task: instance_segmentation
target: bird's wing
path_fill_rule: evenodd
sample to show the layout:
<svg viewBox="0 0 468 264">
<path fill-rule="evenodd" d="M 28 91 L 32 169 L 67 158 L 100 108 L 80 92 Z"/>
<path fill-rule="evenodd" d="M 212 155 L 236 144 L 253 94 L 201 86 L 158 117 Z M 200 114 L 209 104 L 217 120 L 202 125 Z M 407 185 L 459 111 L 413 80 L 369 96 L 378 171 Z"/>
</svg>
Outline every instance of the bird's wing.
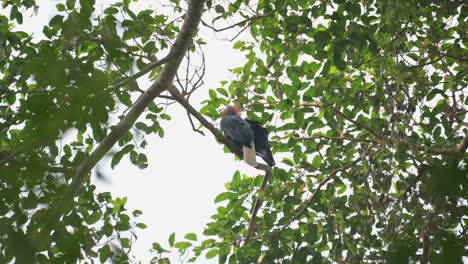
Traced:
<svg viewBox="0 0 468 264">
<path fill-rule="evenodd" d="M 221 120 L 221 130 L 227 135 L 232 138 L 232 140 L 236 141 L 240 148 L 242 148 L 242 146 L 246 146 L 250 147 L 253 141 L 254 137 L 252 130 L 248 123 L 241 118 L 235 115 L 225 115 Z"/>
<path fill-rule="evenodd" d="M 240 149 L 243 154 L 243 160 L 250 165 L 254 167 L 258 166 L 257 165 L 256 158 L 256 153 L 253 140 L 254 140 L 253 132 L 249 124 L 241 118 L 235 115 L 225 115 L 221 120 L 221 129 L 224 133 L 226 138 L 231 142 L 229 143 L 234 143 Z"/>
<path fill-rule="evenodd" d="M 254 136 L 254 142 L 256 150 L 257 155 L 259 156 L 271 167 L 275 165 L 275 162 L 271 151 L 271 147 L 268 140 L 268 131 L 262 126 L 261 126 L 260 122 L 256 121 L 249 120 L 245 120 L 250 126 L 253 132 Z"/>
</svg>

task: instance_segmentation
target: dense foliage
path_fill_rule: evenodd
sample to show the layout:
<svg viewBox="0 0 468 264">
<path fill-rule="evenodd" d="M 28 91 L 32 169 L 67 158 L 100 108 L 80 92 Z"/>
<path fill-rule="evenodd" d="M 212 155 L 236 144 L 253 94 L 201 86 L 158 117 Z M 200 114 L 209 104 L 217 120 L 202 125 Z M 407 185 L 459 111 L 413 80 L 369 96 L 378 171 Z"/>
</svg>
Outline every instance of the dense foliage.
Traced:
<svg viewBox="0 0 468 264">
<path fill-rule="evenodd" d="M 216 243 L 221 259 L 229 256 L 229 262 L 251 263 L 262 257 L 264 263 L 296 263 L 330 261 L 349 263 L 387 260 L 396 263 L 405 263 L 409 260 L 460 263 L 465 252 L 467 210 L 466 145 L 466 105 L 467 101 L 466 64 L 466 21 L 461 4 L 450 1 L 321 1 L 311 5 L 309 1 L 261 1 L 256 10 L 267 17 L 257 20 L 250 27 L 254 42 L 236 42 L 235 47 L 245 51 L 249 62 L 235 70 L 240 80 L 227 85 L 231 94 L 249 105 L 248 117 L 270 124 L 274 152 L 291 154 L 275 172 L 268 188 L 262 194 L 266 200 L 257 226 L 257 238 L 240 248 L 233 246 L 245 232 L 250 193 L 259 185 L 257 179 L 233 177 L 229 190 L 222 196 L 230 201 L 220 208 L 205 232 L 219 237 Z"/>
<path fill-rule="evenodd" d="M 246 53 L 247 64 L 231 70 L 238 79 L 209 90 L 200 112 L 205 118 L 217 120 L 224 105 L 236 100 L 244 104 L 248 118 L 267 124 L 274 154 L 285 157 L 273 171 L 266 188 L 260 189 L 264 174 L 246 176 L 236 171 L 232 180 L 214 200 L 222 203 L 203 233 L 209 238 L 197 244 L 197 234 L 188 234 L 178 243 L 170 236 L 169 243 L 182 254 L 190 252 L 193 260 L 218 257 L 220 263 L 331 263 L 415 262 L 460 263 L 466 254 L 467 198 L 466 150 L 468 145 L 466 62 L 467 10 L 462 1 L 346 1 L 238 0 L 234 2 L 207 1 L 205 14 L 215 17 L 202 25 L 233 38 L 233 47 Z M 43 30 L 44 37 L 37 41 L 28 33 L 16 31 L 14 25 L 23 23 L 23 13 L 36 8 L 33 0 L 9 0 L 2 2 L 10 16 L 0 16 L 0 260 L 32 263 L 33 257 L 43 263 L 74 262 L 78 259 L 124 262 L 128 260 L 135 228 L 146 226 L 135 221 L 141 211 L 125 212 L 125 199 L 113 198 L 110 193 L 97 193 L 88 178 L 75 198 L 71 209 L 49 231 L 51 208 L 65 195 L 75 170 L 106 137 L 143 90 L 136 85 L 134 71 L 148 73 L 151 80 L 161 72 L 153 63 L 165 55 L 180 31 L 185 7 L 177 1 L 167 2 L 170 9 L 134 10 L 129 0 L 112 4 L 99 13 L 93 0 L 68 0 L 57 3 L 57 13 Z M 171 119 L 155 101 L 144 112 L 145 122 L 139 122 L 119 140 L 111 159 L 114 167 L 125 155 L 140 168 L 148 166 L 144 150 L 146 141 L 136 133 L 165 135 L 160 121 Z M 245 240 L 256 196 L 262 201 L 250 240 Z M 165 250 L 155 243 L 155 260 L 168 261 L 164 256 Z M 204 41 L 195 38 L 190 51 L 202 48 Z M 238 40 L 238 32 L 251 35 L 251 40 Z M 182 89 L 182 95 L 188 98 L 192 91 Z"/>
</svg>

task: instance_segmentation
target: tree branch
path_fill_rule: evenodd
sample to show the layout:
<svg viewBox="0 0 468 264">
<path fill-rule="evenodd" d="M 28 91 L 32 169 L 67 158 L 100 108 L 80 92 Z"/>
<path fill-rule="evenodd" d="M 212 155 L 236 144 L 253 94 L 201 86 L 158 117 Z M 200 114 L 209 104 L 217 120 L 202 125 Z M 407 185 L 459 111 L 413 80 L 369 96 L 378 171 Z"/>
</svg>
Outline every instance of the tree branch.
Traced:
<svg viewBox="0 0 468 264">
<path fill-rule="evenodd" d="M 233 145 L 225 138 L 221 131 L 216 128 L 201 115 L 198 111 L 193 108 L 177 89 L 173 84 L 167 89 L 175 99 L 177 101 L 187 110 L 187 112 L 193 116 L 215 136 L 216 140 L 222 143 L 227 147 L 240 158 L 242 159 L 242 155 L 240 149 Z M 255 201 L 245 239 L 245 244 L 249 241 L 254 229 L 256 221 L 256 217 L 259 209 L 261 205 L 262 201 L 259 194 Z M 271 177 L 272 172 L 272 168 L 265 164 L 257 163 L 256 169 L 265 171 L 265 175 L 260 188 L 259 192 L 263 191 L 266 187 L 268 182 Z"/>
<path fill-rule="evenodd" d="M 333 112 L 352 123 L 358 127 L 369 132 L 370 133 L 378 139 L 381 139 L 381 136 L 379 135 L 366 125 L 360 123 L 350 118 L 334 107 L 332 107 Z"/>
<path fill-rule="evenodd" d="M 324 139 L 335 140 L 345 140 L 353 142 L 363 142 L 374 143 L 378 143 L 378 140 L 367 139 L 363 138 L 359 138 L 341 137 L 334 137 L 322 135 L 313 135 L 315 136 L 307 137 L 295 137 L 295 139 L 302 140 Z"/>
<path fill-rule="evenodd" d="M 249 242 L 252 234 L 256 225 L 257 214 L 262 202 L 263 202 L 261 198 L 261 194 L 260 192 L 264 190 L 271 176 L 271 171 L 267 171 L 262 182 L 258 195 L 255 201 L 250 220 L 249 221 L 248 227 L 244 242 L 245 244 Z"/>
<path fill-rule="evenodd" d="M 247 22 L 253 22 L 259 19 L 267 17 L 272 15 L 276 11 L 272 11 L 268 13 L 267 14 L 257 15 L 251 17 L 243 20 L 232 25 L 222 28 L 218 29 L 208 24 L 202 20 L 201 21 L 202 24 L 207 27 L 211 29 L 216 32 L 219 32 L 227 30 L 235 27 L 240 26 Z"/>
<path fill-rule="evenodd" d="M 370 151 L 376 144 L 374 143 L 367 148 L 367 149 L 361 156 L 351 163 L 341 167 L 333 170 L 329 176 L 322 180 L 316 188 L 314 193 L 312 195 L 304 204 L 301 210 L 294 215 L 281 229 L 280 232 L 290 225 L 293 221 L 297 220 L 299 217 L 303 215 L 318 195 L 319 192 L 322 186 L 323 186 L 328 182 L 340 172 L 344 171 L 354 166 L 361 161 L 368 155 Z"/>
<path fill-rule="evenodd" d="M 191 117 L 190 111 L 189 113 L 187 110 L 187 115 L 193 130 L 194 131 L 201 134 L 201 135 L 205 136 L 204 132 L 201 130 L 196 128 L 194 123 Z"/>
<path fill-rule="evenodd" d="M 242 159 L 243 156 L 240 149 L 234 145 L 231 145 L 229 141 L 225 138 L 221 131 L 216 128 L 207 120 L 194 108 L 190 104 L 177 89 L 172 83 L 168 88 L 168 90 L 174 99 L 178 102 L 194 117 L 205 127 L 214 135 L 217 141 L 222 143 L 232 151 L 235 154 Z M 265 164 L 261 163 L 257 163 L 257 166 L 254 168 L 267 172 L 271 171 L 271 167 Z"/>
<path fill-rule="evenodd" d="M 393 144 L 398 143 L 407 147 L 427 152 L 433 154 L 447 154 L 459 152 L 464 152 L 468 146 L 468 142 L 467 135 L 464 139 L 460 144 L 455 147 L 443 148 L 433 147 L 416 144 L 403 139 L 393 138 L 394 137 L 385 138 L 374 131 L 368 126 L 354 120 L 350 118 L 332 106 L 332 110 L 338 115 L 342 117 L 357 126 L 357 127 L 367 131 L 377 138 L 375 142 L 380 141 L 383 143 Z"/>
<path fill-rule="evenodd" d="M 413 143 L 410 142 L 405 140 L 397 140 L 399 141 L 395 141 L 395 143 L 399 143 L 402 145 L 415 149 L 428 152 L 428 153 L 437 154 L 449 154 L 451 153 L 462 152 L 457 150 L 458 149 L 457 147 L 447 148 L 442 148 L 426 146 Z"/>
<path fill-rule="evenodd" d="M 460 153 L 462 153 L 466 152 L 466 151 L 468 147 L 468 133 L 466 130 L 465 132 L 465 136 L 463 140 L 457 145 L 456 151 Z"/>
<path fill-rule="evenodd" d="M 174 56 L 174 52 L 169 52 L 169 54 L 161 60 L 155 61 L 151 63 L 145 68 L 129 77 L 125 78 L 118 82 L 113 85 L 110 89 L 110 90 L 114 90 L 119 88 L 135 80 L 149 72 L 154 69 L 166 63 L 171 60 Z"/>
<path fill-rule="evenodd" d="M 127 115 L 122 119 L 100 143 L 98 147 L 78 166 L 69 189 L 65 196 L 57 206 L 53 210 L 49 223 L 47 233 L 51 230 L 59 220 L 61 216 L 67 212 L 74 198 L 89 175 L 91 170 L 114 145 L 133 125 L 138 118 L 152 101 L 171 84 L 184 55 L 192 41 L 194 35 L 200 20 L 203 9 L 204 0 L 191 0 L 188 4 L 188 10 L 181 30 L 175 42 L 168 55 L 170 59 L 164 66 L 156 79 L 153 83 L 138 99 L 131 108 Z M 130 81 L 127 79 L 115 85 L 122 85 L 122 82 Z"/>
</svg>

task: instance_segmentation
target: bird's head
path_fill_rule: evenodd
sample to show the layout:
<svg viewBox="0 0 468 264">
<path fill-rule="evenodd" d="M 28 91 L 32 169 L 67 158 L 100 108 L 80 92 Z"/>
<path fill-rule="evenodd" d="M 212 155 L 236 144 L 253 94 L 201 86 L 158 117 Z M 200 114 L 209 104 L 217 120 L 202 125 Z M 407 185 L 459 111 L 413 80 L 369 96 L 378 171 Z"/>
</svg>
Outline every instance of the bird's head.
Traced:
<svg viewBox="0 0 468 264">
<path fill-rule="evenodd" d="M 223 113 L 223 116 L 230 115 L 234 115 L 241 116 L 242 108 L 241 110 L 240 104 L 236 103 L 233 105 L 231 105 L 227 106 Z"/>
</svg>

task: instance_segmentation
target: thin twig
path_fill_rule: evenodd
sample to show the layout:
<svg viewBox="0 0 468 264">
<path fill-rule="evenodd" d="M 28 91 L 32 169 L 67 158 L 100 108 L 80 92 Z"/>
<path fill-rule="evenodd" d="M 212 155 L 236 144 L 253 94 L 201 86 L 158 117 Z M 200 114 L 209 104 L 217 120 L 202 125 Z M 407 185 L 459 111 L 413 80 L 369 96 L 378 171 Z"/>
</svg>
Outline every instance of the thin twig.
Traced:
<svg viewBox="0 0 468 264">
<path fill-rule="evenodd" d="M 316 136 L 306 137 L 295 137 L 295 139 L 302 140 L 324 139 L 335 140 L 345 140 L 355 142 L 360 142 L 377 143 L 380 141 L 376 140 L 360 138 L 340 137 L 333 137 L 322 135 L 314 135 Z"/>
<path fill-rule="evenodd" d="M 339 168 L 333 170 L 330 175 L 320 182 L 312 196 L 305 202 L 301 210 L 294 215 L 281 229 L 282 230 L 289 226 L 292 222 L 296 220 L 305 213 L 307 209 L 315 199 L 317 197 L 320 190 L 323 185 L 324 185 L 334 177 L 340 172 L 347 170 L 349 168 L 354 166 L 361 161 L 368 155 L 370 151 L 375 145 L 376 144 L 372 144 L 372 145 L 368 147 L 366 151 L 357 159 L 351 163 L 343 166 Z"/>
<path fill-rule="evenodd" d="M 198 133 L 199 133 L 204 136 L 205 136 L 204 132 L 196 128 L 191 117 L 191 115 L 189 111 L 187 111 L 187 115 L 193 130 Z"/>
<path fill-rule="evenodd" d="M 173 52 L 169 52 L 167 56 L 160 60 L 153 62 L 147 66 L 147 67 L 140 71 L 126 78 L 125 78 L 114 84 L 108 89 L 110 90 L 114 90 L 119 88 L 135 80 L 149 72 L 154 69 L 166 63 L 172 59 L 174 55 Z"/>
<path fill-rule="evenodd" d="M 266 14 L 258 15 L 248 18 L 229 26 L 222 28 L 218 29 L 208 24 L 202 20 L 201 21 L 202 24 L 207 27 L 211 29 L 216 32 L 221 32 L 235 27 L 240 26 L 245 23 L 251 21 L 255 21 L 259 19 L 267 17 L 272 15 L 276 11 L 272 11 Z"/>
<path fill-rule="evenodd" d="M 380 138 L 382 137 L 375 132 L 368 126 L 360 123 L 350 118 L 334 107 L 332 107 L 333 112 L 352 123 L 358 127 L 369 132 L 370 133 L 378 139 L 382 139 Z"/>
</svg>

